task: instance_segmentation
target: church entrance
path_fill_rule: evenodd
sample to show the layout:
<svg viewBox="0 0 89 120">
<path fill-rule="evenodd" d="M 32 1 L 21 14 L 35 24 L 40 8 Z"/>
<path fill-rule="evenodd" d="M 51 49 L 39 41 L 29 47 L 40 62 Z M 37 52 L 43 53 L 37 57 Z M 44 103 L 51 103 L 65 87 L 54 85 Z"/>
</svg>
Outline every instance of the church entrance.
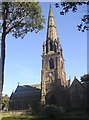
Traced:
<svg viewBox="0 0 89 120">
<path fill-rule="evenodd" d="M 55 95 L 53 93 L 50 97 L 50 104 L 54 104 L 55 106 L 56 102 Z"/>
<path fill-rule="evenodd" d="M 52 105 L 56 105 L 56 99 L 54 94 L 52 93 L 48 93 L 46 96 L 46 104 Z"/>
</svg>

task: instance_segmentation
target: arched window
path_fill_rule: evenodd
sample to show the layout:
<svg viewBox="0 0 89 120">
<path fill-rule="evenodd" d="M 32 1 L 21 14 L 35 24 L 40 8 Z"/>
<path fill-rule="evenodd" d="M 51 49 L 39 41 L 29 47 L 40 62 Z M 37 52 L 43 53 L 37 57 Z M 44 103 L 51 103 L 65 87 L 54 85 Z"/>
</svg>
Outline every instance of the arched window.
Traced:
<svg viewBox="0 0 89 120">
<path fill-rule="evenodd" d="M 53 43 L 54 42 L 50 41 L 50 51 L 53 51 Z"/>
<path fill-rule="evenodd" d="M 52 93 L 48 92 L 46 95 L 45 100 L 46 98 L 46 104 L 52 105 L 56 105 L 56 96 Z"/>
<path fill-rule="evenodd" d="M 54 59 L 52 58 L 50 58 L 49 63 L 50 69 L 54 69 Z"/>
</svg>

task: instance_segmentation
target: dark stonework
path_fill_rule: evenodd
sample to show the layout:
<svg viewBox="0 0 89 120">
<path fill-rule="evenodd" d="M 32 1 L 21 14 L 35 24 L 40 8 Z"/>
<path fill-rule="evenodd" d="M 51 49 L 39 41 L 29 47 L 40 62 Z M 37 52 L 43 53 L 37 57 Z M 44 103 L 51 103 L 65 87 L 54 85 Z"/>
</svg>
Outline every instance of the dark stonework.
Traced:
<svg viewBox="0 0 89 120">
<path fill-rule="evenodd" d="M 81 107 L 85 108 L 86 107 L 87 99 L 87 91 L 86 93 L 87 88 L 86 87 L 83 83 L 79 82 L 77 78 L 75 77 L 69 89 L 71 102 L 71 106 L 74 108 L 77 108 Z"/>
<path fill-rule="evenodd" d="M 10 97 L 10 101 L 9 108 L 11 110 L 24 110 L 29 109 L 29 104 L 32 108 L 37 107 L 38 107 L 38 106 L 40 102 L 41 90 L 37 88 L 27 85 L 21 86 L 18 85 L 16 90 L 14 90 L 16 91 L 12 93 Z"/>
</svg>

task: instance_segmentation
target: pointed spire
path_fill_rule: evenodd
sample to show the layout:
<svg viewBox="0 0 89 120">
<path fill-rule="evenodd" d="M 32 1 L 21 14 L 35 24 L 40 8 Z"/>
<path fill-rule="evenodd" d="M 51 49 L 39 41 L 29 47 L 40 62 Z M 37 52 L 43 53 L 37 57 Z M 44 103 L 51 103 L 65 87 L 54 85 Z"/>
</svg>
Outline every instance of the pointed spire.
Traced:
<svg viewBox="0 0 89 120">
<path fill-rule="evenodd" d="M 47 36 L 47 41 L 49 39 L 55 41 L 56 40 L 57 42 L 58 38 L 58 35 L 57 34 L 55 22 L 54 17 L 52 10 L 52 6 L 50 4 L 49 14 L 48 19 L 48 23 Z"/>
</svg>

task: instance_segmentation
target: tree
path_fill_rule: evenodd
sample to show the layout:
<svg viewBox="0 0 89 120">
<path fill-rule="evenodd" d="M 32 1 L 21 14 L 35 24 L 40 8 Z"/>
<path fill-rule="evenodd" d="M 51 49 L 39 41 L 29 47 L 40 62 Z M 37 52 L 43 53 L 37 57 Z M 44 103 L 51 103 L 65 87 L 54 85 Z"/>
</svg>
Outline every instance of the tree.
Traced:
<svg viewBox="0 0 89 120">
<path fill-rule="evenodd" d="M 85 82 L 83 83 L 88 82 L 89 82 L 89 74 L 86 74 L 81 77 L 81 82 Z"/>
<path fill-rule="evenodd" d="M 89 115 L 89 74 L 86 74 L 82 76 L 81 79 L 81 83 L 82 81 L 85 86 L 86 88 L 86 93 L 87 105 L 87 111 Z"/>
<path fill-rule="evenodd" d="M 5 110 L 3 109 L 8 110 L 9 106 L 9 98 L 7 94 L 4 96 L 2 96 L 2 110 Z"/>
<path fill-rule="evenodd" d="M 48 117 L 52 119 L 56 118 L 62 115 L 61 107 L 60 106 L 52 105 L 43 105 L 45 106 L 41 106 L 40 113 L 41 116 Z"/>
<path fill-rule="evenodd" d="M 1 34 L 2 32 L 1 41 L 1 50 L 2 66 L 2 86 L 3 88 L 4 76 L 4 71 L 5 55 L 5 42 L 6 36 L 10 33 L 16 38 L 20 37 L 23 38 L 28 32 L 32 32 L 35 31 L 36 33 L 41 30 L 43 29 L 44 19 L 44 18 L 41 13 L 41 7 L 40 7 L 38 2 L 2 2 L 1 4 L 2 8 L 0 12 L 2 13 L 2 17 L 0 22 L 1 26 Z"/>
<path fill-rule="evenodd" d="M 62 8 L 62 12 L 61 10 L 60 14 L 63 15 L 67 13 L 71 10 L 73 13 L 77 12 L 79 6 L 83 5 L 87 5 L 87 14 L 82 16 L 84 17 L 82 18 L 81 21 L 82 22 L 78 25 L 77 26 L 78 30 L 84 32 L 84 31 L 89 29 L 89 24 L 88 26 L 89 22 L 89 13 L 88 9 L 89 5 L 89 1 L 85 2 L 64 2 L 66 1 L 68 0 L 63 0 L 65 1 L 60 3 L 56 3 L 55 5 L 57 9 L 58 8 L 61 6 Z"/>
</svg>

